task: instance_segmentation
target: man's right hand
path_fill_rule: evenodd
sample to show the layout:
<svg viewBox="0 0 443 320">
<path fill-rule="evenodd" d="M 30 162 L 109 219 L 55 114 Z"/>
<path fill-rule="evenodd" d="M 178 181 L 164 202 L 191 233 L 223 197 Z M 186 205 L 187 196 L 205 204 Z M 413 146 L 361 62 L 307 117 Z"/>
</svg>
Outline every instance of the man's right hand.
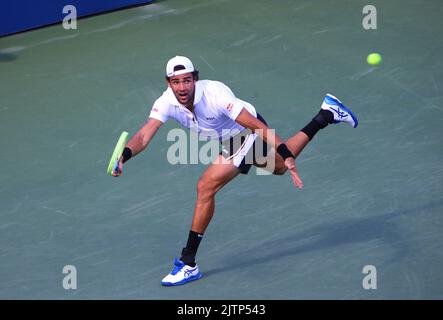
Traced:
<svg viewBox="0 0 443 320">
<path fill-rule="evenodd" d="M 120 159 L 116 161 L 112 171 L 112 176 L 117 177 L 121 175 L 122 174 L 123 164 L 123 157 L 120 157 Z"/>
</svg>

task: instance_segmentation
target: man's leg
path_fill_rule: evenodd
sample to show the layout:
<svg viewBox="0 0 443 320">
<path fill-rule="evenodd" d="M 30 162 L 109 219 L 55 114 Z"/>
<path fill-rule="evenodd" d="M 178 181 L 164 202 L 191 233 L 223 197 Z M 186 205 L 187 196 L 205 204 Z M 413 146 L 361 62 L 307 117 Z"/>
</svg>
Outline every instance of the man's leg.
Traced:
<svg viewBox="0 0 443 320">
<path fill-rule="evenodd" d="M 240 171 L 237 167 L 232 164 L 232 160 L 225 160 L 220 154 L 216 161 L 208 167 L 199 180 L 197 187 L 197 198 L 191 228 L 186 247 L 183 249 L 181 258 L 174 261 L 174 269 L 160 282 L 165 286 L 172 286 L 181 285 L 201 278 L 202 276 L 195 262 L 195 257 L 203 234 L 209 224 L 214 213 L 215 206 L 215 202 L 214 198 L 216 193 L 226 184 L 238 175 Z"/>
<path fill-rule="evenodd" d="M 353 112 L 344 106 L 339 99 L 329 94 L 327 94 L 320 110 L 314 118 L 302 129 L 288 139 L 285 143 L 289 149 L 293 154 L 296 159 L 305 147 L 313 138 L 318 131 L 328 126 L 329 124 L 343 122 L 350 124 L 355 128 L 359 124 Z M 275 169 L 273 173 L 277 175 L 281 175 L 285 173 L 287 169 L 285 165 L 282 157 L 273 150 L 272 149 L 269 156 L 275 157 Z"/>
<path fill-rule="evenodd" d="M 220 154 L 215 162 L 208 167 L 200 178 L 197 185 L 197 196 L 191 228 L 186 247 L 183 248 L 181 260 L 186 264 L 191 266 L 195 266 L 195 257 L 202 237 L 213 216 L 215 209 L 215 195 L 222 187 L 234 178 L 240 173 L 240 170 L 232 164 L 232 161 L 225 160 Z"/>
</svg>

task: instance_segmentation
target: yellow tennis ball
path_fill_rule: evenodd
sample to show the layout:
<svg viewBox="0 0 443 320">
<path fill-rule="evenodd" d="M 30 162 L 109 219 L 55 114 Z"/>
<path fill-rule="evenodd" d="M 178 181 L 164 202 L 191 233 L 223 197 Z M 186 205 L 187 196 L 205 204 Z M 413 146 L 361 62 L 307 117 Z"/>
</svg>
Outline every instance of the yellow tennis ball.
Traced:
<svg viewBox="0 0 443 320">
<path fill-rule="evenodd" d="M 380 64 L 382 60 L 382 58 L 380 54 L 376 53 L 372 53 L 367 56 L 367 63 L 370 65 L 375 66 Z"/>
</svg>

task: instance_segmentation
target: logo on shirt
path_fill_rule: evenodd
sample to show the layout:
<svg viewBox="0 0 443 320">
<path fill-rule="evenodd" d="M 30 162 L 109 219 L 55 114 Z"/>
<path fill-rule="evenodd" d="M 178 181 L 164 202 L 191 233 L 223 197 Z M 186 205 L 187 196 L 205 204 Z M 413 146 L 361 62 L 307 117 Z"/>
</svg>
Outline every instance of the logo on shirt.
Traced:
<svg viewBox="0 0 443 320">
<path fill-rule="evenodd" d="M 233 104 L 231 103 L 229 103 L 226 108 L 227 108 L 227 111 L 230 112 L 231 112 L 233 108 Z"/>
</svg>

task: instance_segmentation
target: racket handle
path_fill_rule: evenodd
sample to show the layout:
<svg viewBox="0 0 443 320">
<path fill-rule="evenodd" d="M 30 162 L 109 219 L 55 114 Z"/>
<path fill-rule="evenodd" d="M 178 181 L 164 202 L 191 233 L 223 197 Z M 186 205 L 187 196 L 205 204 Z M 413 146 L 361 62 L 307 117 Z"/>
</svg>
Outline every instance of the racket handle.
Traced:
<svg viewBox="0 0 443 320">
<path fill-rule="evenodd" d="M 119 163 L 119 159 L 116 159 L 116 160 L 113 167 L 112 172 L 118 172 Z"/>
</svg>

